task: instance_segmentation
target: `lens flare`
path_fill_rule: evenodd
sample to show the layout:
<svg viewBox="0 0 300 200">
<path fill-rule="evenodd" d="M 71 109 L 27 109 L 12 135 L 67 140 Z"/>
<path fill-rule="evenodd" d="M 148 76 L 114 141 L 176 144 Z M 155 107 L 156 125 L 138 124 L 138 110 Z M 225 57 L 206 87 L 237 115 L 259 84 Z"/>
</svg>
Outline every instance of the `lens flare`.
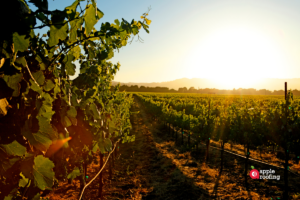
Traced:
<svg viewBox="0 0 300 200">
<path fill-rule="evenodd" d="M 55 153 L 60 149 L 62 148 L 65 143 L 72 139 L 72 137 L 67 137 L 69 138 L 61 139 L 57 140 L 53 142 L 51 146 L 49 148 L 46 154 L 49 157 L 53 155 Z"/>
</svg>

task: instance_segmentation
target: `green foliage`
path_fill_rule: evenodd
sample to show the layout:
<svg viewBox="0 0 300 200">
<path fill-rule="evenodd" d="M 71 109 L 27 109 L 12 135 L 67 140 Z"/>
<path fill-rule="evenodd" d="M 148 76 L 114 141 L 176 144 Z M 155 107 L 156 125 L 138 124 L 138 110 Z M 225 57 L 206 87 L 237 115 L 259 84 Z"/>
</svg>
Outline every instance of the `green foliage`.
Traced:
<svg viewBox="0 0 300 200">
<path fill-rule="evenodd" d="M 210 139 L 226 143 L 230 140 L 242 144 L 257 146 L 267 146 L 271 144 L 280 145 L 288 154 L 291 150 L 299 156 L 299 134 L 300 129 L 299 100 L 295 101 L 291 91 L 289 91 L 288 96 L 286 100 L 265 98 L 260 96 L 256 97 L 232 97 L 216 96 L 213 98 L 207 96 L 193 95 L 189 96 L 161 94 L 137 94 L 151 114 L 164 121 L 172 124 L 173 127 L 189 131 L 190 130 L 195 134 L 198 141 L 206 141 Z"/>
<path fill-rule="evenodd" d="M 114 51 L 119 49 L 126 45 L 131 34 L 136 35 L 144 22 L 129 23 L 123 19 L 121 23 L 116 19 L 115 24 L 103 23 L 98 31 L 93 27 L 105 15 L 97 7 L 95 1 L 89 2 L 86 8 L 81 12 L 78 0 L 64 9 L 48 11 L 48 0 L 29 0 L 39 9 L 33 13 L 29 8 L 26 0 L 13 0 L 8 2 L 8 18 L 14 26 L 7 26 L 0 41 L 0 83 L 4 90 L 2 97 L 6 98 L 9 104 L 8 114 L 4 118 L 0 118 L 0 175 L 4 178 L 0 183 L 0 188 L 8 188 L 0 194 L 0 199 L 13 199 L 24 191 L 24 187 L 30 187 L 24 197 L 31 199 L 39 199 L 43 190 L 51 190 L 56 179 L 60 181 L 62 176 L 73 179 L 80 174 L 77 167 L 85 163 L 91 163 L 92 152 L 99 150 L 104 153 L 112 150 L 113 142 L 123 137 L 124 141 L 133 141 L 134 136 L 128 136 L 131 125 L 129 120 L 130 114 L 129 110 L 133 101 L 132 96 L 115 91 L 110 91 L 110 84 L 120 66 L 119 62 L 116 66 L 107 60 L 114 56 Z M 70 81 L 70 76 L 75 75 L 75 60 L 80 62 L 80 73 L 76 79 Z M 35 35 L 33 29 L 46 28 L 48 33 L 43 35 Z M 36 26 L 36 19 L 41 21 L 42 25 Z"/>
<path fill-rule="evenodd" d="M 58 44 L 59 42 L 59 40 L 65 40 L 67 38 L 68 34 L 67 35 L 68 28 L 68 24 L 66 23 L 63 25 L 51 25 L 50 28 L 50 36 L 48 41 L 48 45 L 51 47 L 52 47 Z"/>
<path fill-rule="evenodd" d="M 6 83 L 8 86 L 9 87 L 13 89 L 14 90 L 12 96 L 15 97 L 19 96 L 20 92 L 20 87 L 21 89 L 20 82 L 22 80 L 23 76 L 23 74 L 21 73 L 18 74 L 12 75 L 11 76 L 7 75 L 4 76 L 3 79 Z"/>
<path fill-rule="evenodd" d="M 14 50 L 17 51 L 23 52 L 26 51 L 29 46 L 30 38 L 26 38 L 26 35 L 19 35 L 16 31 L 13 35 Z"/>
<path fill-rule="evenodd" d="M 75 168 L 72 172 L 68 174 L 67 178 L 70 179 L 71 179 L 71 181 L 77 177 L 81 175 L 80 171 L 78 167 L 75 167 Z"/>
<path fill-rule="evenodd" d="M 23 156 L 26 152 L 26 148 L 16 141 L 13 141 L 12 143 L 5 145 L 0 145 L 1 150 L 5 153 L 10 156 Z"/>
</svg>

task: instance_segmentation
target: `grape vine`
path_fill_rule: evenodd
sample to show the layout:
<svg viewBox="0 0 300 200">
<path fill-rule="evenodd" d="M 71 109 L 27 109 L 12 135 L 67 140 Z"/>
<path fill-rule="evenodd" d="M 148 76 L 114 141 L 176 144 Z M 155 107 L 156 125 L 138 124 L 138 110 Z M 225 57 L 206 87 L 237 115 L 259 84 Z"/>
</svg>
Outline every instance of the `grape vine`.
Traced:
<svg viewBox="0 0 300 200">
<path fill-rule="evenodd" d="M 104 154 L 112 150 L 113 143 L 120 139 L 124 142 L 129 142 L 135 139 L 129 132 L 131 125 L 129 119 L 130 114 L 129 109 L 133 101 L 131 96 L 124 93 L 118 93 L 118 86 L 111 92 L 110 84 L 120 67 L 119 63 L 113 64 L 109 61 L 114 55 L 114 51 L 126 46 L 130 37 L 138 35 L 142 27 L 148 34 L 151 21 L 147 17 L 149 11 L 141 16 L 142 21 L 131 20 L 131 24 L 123 18 L 121 22 L 117 19 L 111 24 L 107 22 L 101 24 L 100 30 L 96 30 L 94 26 L 105 14 L 98 8 L 95 0 L 88 1 L 86 6 L 83 10 L 80 5 L 82 0 L 77 0 L 71 5 L 61 10 L 49 11 L 47 0 L 13 0 L 4 5 L 9 14 L 0 14 L 1 23 L 5 30 L 0 32 L 0 162 L 0 199 L 39 199 L 57 186 L 59 182 L 67 180 L 71 181 L 76 177 L 80 179 L 82 191 L 86 183 L 86 176 L 87 166 L 97 160 L 98 154 L 102 159 Z M 80 62 L 80 72 L 78 77 L 71 81 L 70 76 L 75 75 L 75 60 Z M 47 34 L 35 34 L 34 29 L 48 28 Z M 28 2 L 38 7 L 35 11 L 29 10 Z M 37 19 L 41 22 L 41 26 L 36 26 Z"/>
</svg>

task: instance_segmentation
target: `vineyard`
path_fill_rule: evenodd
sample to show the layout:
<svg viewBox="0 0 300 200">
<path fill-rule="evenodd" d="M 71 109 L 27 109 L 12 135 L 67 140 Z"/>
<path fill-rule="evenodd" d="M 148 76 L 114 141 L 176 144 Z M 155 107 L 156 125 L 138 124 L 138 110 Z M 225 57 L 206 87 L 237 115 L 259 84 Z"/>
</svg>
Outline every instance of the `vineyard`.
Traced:
<svg viewBox="0 0 300 200">
<path fill-rule="evenodd" d="M 244 173 L 245 187 L 248 187 L 249 172 L 251 169 L 249 163 L 252 152 L 258 151 L 260 156 L 255 155 L 258 161 L 266 161 L 266 158 L 262 158 L 262 151 L 269 147 L 269 150 L 278 155 L 282 160 L 273 163 L 273 167 L 280 166 L 284 171 L 284 198 L 288 200 L 289 181 L 289 177 L 300 176 L 299 160 L 300 152 L 299 146 L 300 142 L 300 100 L 293 99 L 293 95 L 290 91 L 285 101 L 282 97 L 267 97 L 257 96 L 253 97 L 221 96 L 178 95 L 158 94 L 136 94 L 148 111 L 153 115 L 154 119 L 161 121 L 168 130 L 168 133 L 174 137 L 175 141 L 191 150 L 194 149 L 197 151 L 200 143 L 207 145 L 204 162 L 209 162 L 209 150 L 211 141 L 220 147 L 221 154 L 220 173 L 222 172 L 224 159 L 224 148 L 226 143 L 230 144 L 231 151 L 233 144 L 240 144 L 244 145 L 243 153 L 245 158 Z M 186 136 L 187 142 L 183 141 Z"/>
<path fill-rule="evenodd" d="M 0 12 L 1 26 L 6 28 L 0 34 L 0 199 L 8 200 L 69 199 L 179 199 L 268 199 L 273 198 L 300 199 L 300 99 L 289 92 L 286 98 L 279 96 L 228 96 L 222 95 L 134 93 L 120 92 L 120 86 L 111 87 L 111 83 L 120 67 L 120 63 L 114 64 L 108 60 L 114 57 L 114 53 L 131 42 L 143 29 L 148 34 L 151 21 L 148 17 L 150 9 L 142 15 L 138 21 L 114 20 L 114 23 L 102 22 L 98 31 L 95 27 L 105 14 L 98 8 L 96 0 L 75 0 L 73 4 L 59 10 L 49 10 L 47 0 L 12 0 L 6 2 L 4 9 L 8 12 Z M 250 178 L 249 173 L 251 169 L 271 169 L 275 169 L 281 180 L 255 180 Z M 39 34 L 40 29 L 47 29 L 46 34 Z M 29 4 L 35 5 L 36 9 L 31 11 Z"/>
</svg>

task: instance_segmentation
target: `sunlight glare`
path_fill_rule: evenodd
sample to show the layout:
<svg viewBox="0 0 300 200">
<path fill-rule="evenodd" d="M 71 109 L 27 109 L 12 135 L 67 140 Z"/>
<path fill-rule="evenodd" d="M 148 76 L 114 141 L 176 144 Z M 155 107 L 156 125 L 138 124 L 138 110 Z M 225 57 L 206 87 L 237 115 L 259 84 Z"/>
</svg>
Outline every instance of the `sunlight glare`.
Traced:
<svg viewBox="0 0 300 200">
<path fill-rule="evenodd" d="M 188 73 L 189 78 L 208 78 L 218 83 L 224 89 L 230 89 L 240 87 L 247 88 L 257 81 L 267 77 L 276 77 L 287 63 L 284 55 L 276 45 L 277 44 L 273 42 L 262 33 L 246 28 L 238 27 L 240 28 L 232 28 L 217 32 L 198 44 L 194 49 L 188 59 L 187 64 L 189 72 Z"/>
</svg>

